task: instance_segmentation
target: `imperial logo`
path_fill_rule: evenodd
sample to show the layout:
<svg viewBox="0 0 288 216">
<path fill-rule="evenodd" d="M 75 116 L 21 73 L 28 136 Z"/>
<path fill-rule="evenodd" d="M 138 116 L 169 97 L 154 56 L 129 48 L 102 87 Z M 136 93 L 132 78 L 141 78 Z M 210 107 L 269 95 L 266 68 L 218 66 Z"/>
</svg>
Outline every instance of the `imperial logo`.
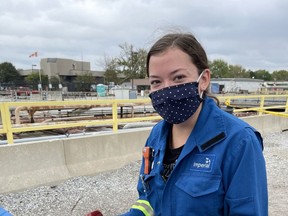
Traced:
<svg viewBox="0 0 288 216">
<path fill-rule="evenodd" d="M 206 172 L 211 172 L 214 162 L 215 158 L 215 155 L 199 154 L 195 154 L 194 157 L 192 164 L 191 170 Z"/>
</svg>

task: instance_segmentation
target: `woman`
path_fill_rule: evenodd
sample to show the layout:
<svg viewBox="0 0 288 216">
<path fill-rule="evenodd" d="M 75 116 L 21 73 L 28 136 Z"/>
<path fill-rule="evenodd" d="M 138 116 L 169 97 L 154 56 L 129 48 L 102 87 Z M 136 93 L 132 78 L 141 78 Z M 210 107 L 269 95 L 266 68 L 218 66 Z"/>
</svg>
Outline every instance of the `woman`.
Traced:
<svg viewBox="0 0 288 216">
<path fill-rule="evenodd" d="M 234 116 L 221 110 L 208 94 L 208 90 L 210 82 L 210 72 L 206 53 L 195 37 L 190 34 L 167 34 L 157 41 L 152 47 L 147 56 L 147 70 L 151 87 L 150 98 L 155 109 L 164 119 L 154 126 L 144 148 L 144 154 L 138 186 L 139 198 L 126 215 L 137 216 L 149 215 L 176 216 L 181 215 L 185 216 L 230 215 L 268 215 L 267 184 L 265 162 L 262 152 L 263 146 L 261 135 L 253 128 L 246 123 Z"/>
</svg>

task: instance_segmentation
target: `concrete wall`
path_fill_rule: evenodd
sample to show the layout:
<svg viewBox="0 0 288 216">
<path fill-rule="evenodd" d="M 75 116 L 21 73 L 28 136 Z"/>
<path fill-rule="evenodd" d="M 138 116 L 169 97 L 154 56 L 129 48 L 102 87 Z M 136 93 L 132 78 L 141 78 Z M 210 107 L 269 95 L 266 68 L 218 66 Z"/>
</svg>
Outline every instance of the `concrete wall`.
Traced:
<svg viewBox="0 0 288 216">
<path fill-rule="evenodd" d="M 58 75 L 63 76 L 75 76 L 79 73 L 86 71 L 90 72 L 90 62 L 76 61 L 71 59 L 51 58 L 42 58 L 40 62 L 41 70 L 43 70 L 43 74 L 48 76 L 49 77 L 54 76 L 58 77 Z"/>
<path fill-rule="evenodd" d="M 260 116 L 253 116 L 240 118 L 243 120 L 248 123 L 252 126 L 256 128 L 262 135 L 264 135 L 270 132 L 279 132 L 284 130 L 288 130 L 288 120 L 287 118 L 273 115 L 264 115 Z"/>
<path fill-rule="evenodd" d="M 76 176 L 85 175 L 91 175 L 100 172 L 116 169 L 121 167 L 127 163 L 132 161 L 139 160 L 141 156 L 142 149 L 150 132 L 151 128 L 141 128 L 143 129 L 124 130 L 117 133 L 106 133 L 78 138 L 69 138 L 22 144 L 16 144 L 0 146 L 0 193 L 11 192 L 11 191 L 20 190 L 40 185 L 51 184 Z M 246 121 L 263 133 L 282 131 L 288 129 L 288 121 L 286 117 L 266 116 L 262 116 L 246 117 L 242 119 Z"/>
<path fill-rule="evenodd" d="M 150 132 L 150 128 L 142 129 L 129 130 L 116 133 L 102 134 L 77 138 L 71 138 L 21 144 L 13 144 L 0 146 L 0 193 L 26 189 L 32 187 L 45 184 L 50 184 L 61 181 L 75 176 L 96 174 L 96 173 L 119 168 L 132 161 L 139 160 L 141 156 L 142 149 Z"/>
</svg>

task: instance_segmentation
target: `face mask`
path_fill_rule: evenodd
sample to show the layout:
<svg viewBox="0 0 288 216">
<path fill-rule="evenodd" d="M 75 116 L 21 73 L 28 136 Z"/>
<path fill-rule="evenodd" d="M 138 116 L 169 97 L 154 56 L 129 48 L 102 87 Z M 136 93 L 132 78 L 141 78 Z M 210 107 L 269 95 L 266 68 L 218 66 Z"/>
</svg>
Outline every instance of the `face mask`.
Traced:
<svg viewBox="0 0 288 216">
<path fill-rule="evenodd" d="M 148 94 L 152 101 L 153 106 L 156 111 L 163 119 L 172 124 L 177 124 L 181 123 L 185 121 L 194 114 L 202 101 L 203 101 L 202 96 L 200 97 L 198 90 L 199 81 L 203 73 L 201 74 L 196 82 L 186 83 L 169 87 L 164 88 Z"/>
</svg>

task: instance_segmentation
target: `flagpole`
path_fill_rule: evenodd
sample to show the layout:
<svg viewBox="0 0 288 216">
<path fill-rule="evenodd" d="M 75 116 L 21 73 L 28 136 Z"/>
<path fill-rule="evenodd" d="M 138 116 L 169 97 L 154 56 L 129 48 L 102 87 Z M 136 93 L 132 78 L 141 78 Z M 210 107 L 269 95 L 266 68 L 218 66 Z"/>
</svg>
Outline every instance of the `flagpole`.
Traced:
<svg viewBox="0 0 288 216">
<path fill-rule="evenodd" d="M 38 90 L 40 91 L 40 99 L 43 100 L 44 98 L 42 96 L 42 81 L 41 72 L 40 63 L 39 66 L 38 72 L 39 78 Z M 38 57 L 38 51 L 34 52 L 29 56 L 30 58 L 33 57 L 37 58 L 37 59 L 39 62 Z M 37 66 L 32 64 L 32 74 L 33 72 L 33 66 Z"/>
<path fill-rule="evenodd" d="M 39 65 L 38 73 L 39 77 L 39 81 L 40 93 L 40 99 L 43 100 L 42 89 L 43 89 L 42 85 L 41 70 L 40 63 Z M 35 56 L 37 59 L 39 63 L 38 56 L 38 52 L 35 52 Z"/>
</svg>

